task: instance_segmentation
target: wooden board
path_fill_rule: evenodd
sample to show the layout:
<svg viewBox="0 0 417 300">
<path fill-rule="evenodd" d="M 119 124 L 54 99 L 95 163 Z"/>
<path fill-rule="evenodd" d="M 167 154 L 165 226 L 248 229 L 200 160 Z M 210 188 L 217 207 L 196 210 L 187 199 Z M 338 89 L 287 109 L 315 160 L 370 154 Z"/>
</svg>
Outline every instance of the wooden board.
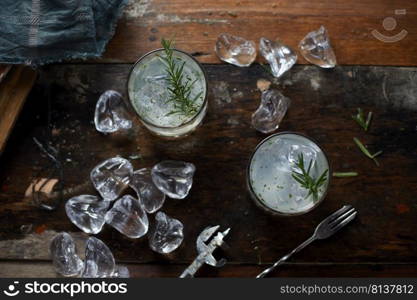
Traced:
<svg viewBox="0 0 417 300">
<path fill-rule="evenodd" d="M 163 209 L 167 214 L 181 220 L 185 227 L 185 240 L 179 249 L 169 256 L 158 255 L 150 250 L 146 238 L 135 240 L 126 238 L 108 226 L 98 235 L 112 250 L 117 260 L 122 263 L 147 264 L 187 264 L 195 257 L 195 238 L 203 228 L 211 224 L 233 227 L 227 242 L 231 248 L 222 255 L 228 258 L 236 276 L 254 275 L 260 268 L 248 272 L 245 265 L 266 265 L 296 246 L 310 235 L 315 225 L 330 213 L 345 204 L 353 204 L 360 214 L 354 223 L 330 240 L 316 243 L 294 257 L 294 262 L 309 265 L 321 265 L 314 275 L 347 274 L 345 270 L 359 264 L 394 266 L 395 274 L 407 276 L 414 272 L 417 261 L 417 241 L 415 219 L 417 208 L 414 197 L 417 192 L 417 137 L 416 68 L 366 67 L 338 67 L 333 70 L 323 70 L 313 66 L 297 66 L 275 86 L 292 99 L 292 105 L 279 131 L 298 131 L 314 138 L 326 150 L 335 171 L 358 171 L 361 175 L 356 178 L 333 180 L 328 196 L 316 210 L 303 216 L 287 218 L 269 216 L 257 208 L 246 191 L 245 172 L 249 157 L 255 147 L 265 136 L 256 132 L 250 125 L 251 114 L 259 104 L 260 94 L 256 89 L 256 79 L 267 76 L 261 67 L 239 68 L 231 66 L 215 65 L 205 66 L 210 78 L 209 110 L 202 126 L 190 136 L 182 140 L 168 141 L 153 136 L 135 120 L 134 129 L 126 135 L 102 135 L 96 131 L 92 122 L 96 100 L 103 91 L 114 88 L 122 93 L 130 65 L 53 65 L 44 70 L 16 127 L 6 151 L 0 159 L 0 261 L 48 261 L 47 247 L 51 236 L 58 231 L 80 232 L 66 217 L 63 207 L 54 212 L 41 211 L 31 205 L 30 199 L 24 199 L 24 192 L 35 174 L 47 161 L 33 142 L 32 137 L 44 138 L 46 129 L 47 107 L 44 94 L 49 90 L 54 100 L 52 107 L 53 144 L 59 148 L 65 164 L 65 195 L 95 193 L 88 180 L 91 169 L 102 160 L 118 155 L 127 157 L 140 154 L 141 159 L 131 161 L 135 168 L 150 167 L 163 159 L 175 159 L 193 162 L 197 168 L 193 187 L 189 196 L 183 200 L 168 200 Z M 351 118 L 357 107 L 374 111 L 374 120 L 369 134 L 362 131 Z M 362 154 L 351 140 L 358 136 L 372 151 L 383 150 L 379 168 Z M 370 267 L 356 269 L 361 276 L 372 276 L 376 273 Z M 154 276 L 166 276 L 171 268 L 155 267 Z M 22 233 L 21 226 L 32 224 L 33 233 Z M 301 267 L 285 274 L 309 274 Z M 411 266 L 406 270 L 401 268 L 405 264 Z M 207 276 L 219 274 L 208 271 Z"/>
<path fill-rule="evenodd" d="M 36 71 L 27 67 L 19 66 L 13 68 L 7 76 L 5 76 L 0 84 L 0 154 L 1 154 L 5 146 L 7 139 L 25 101 L 27 96 L 31 89 L 36 79 Z"/>
<path fill-rule="evenodd" d="M 11 69 L 12 67 L 13 66 L 9 65 L 0 64 L 0 83 L 4 80 Z"/>
<path fill-rule="evenodd" d="M 347 264 L 327 265 L 286 263 L 276 273 L 277 276 L 284 277 L 322 277 L 324 273 L 326 277 L 415 277 L 417 273 L 417 265 L 403 264 L 388 265 L 386 264 L 359 264 L 355 265 Z M 49 262 L 19 262 L 4 262 L 0 263 L 0 278 L 11 278 L 15 277 L 24 278 L 44 278 L 59 277 L 54 270 L 53 265 Z M 179 276 L 188 265 L 166 264 L 142 264 L 129 263 L 124 264 L 129 270 L 131 277 L 140 278 L 170 277 L 174 278 Z M 254 277 L 266 267 L 262 265 L 236 265 L 228 264 L 221 268 L 216 268 L 205 266 L 197 273 L 197 277 L 225 277 L 229 278 L 242 277 Z"/>
<path fill-rule="evenodd" d="M 133 62 L 146 52 L 160 47 L 160 38 L 176 37 L 177 47 L 191 53 L 204 63 L 220 63 L 213 50 L 218 35 L 225 32 L 244 37 L 258 42 L 261 36 L 271 39 L 279 39 L 296 49 L 299 42 L 306 34 L 322 25 L 327 27 L 340 65 L 380 65 L 417 66 L 416 42 L 417 38 L 417 2 L 413 0 L 401 0 L 397 1 L 381 0 L 346 1 L 342 0 L 302 0 L 298 1 L 286 0 L 243 1 L 215 0 L 200 1 L 196 0 L 131 0 L 125 12 L 123 18 L 119 23 L 115 37 L 110 43 L 104 57 L 100 62 Z M 382 42 L 374 37 L 372 30 L 376 30 L 387 37 L 391 37 L 406 31 L 407 35 L 400 41 L 393 43 Z M 395 19 L 396 27 L 391 31 L 384 29 L 383 22 L 388 16 Z M 304 64 L 307 62 L 300 56 L 299 63 Z"/>
</svg>

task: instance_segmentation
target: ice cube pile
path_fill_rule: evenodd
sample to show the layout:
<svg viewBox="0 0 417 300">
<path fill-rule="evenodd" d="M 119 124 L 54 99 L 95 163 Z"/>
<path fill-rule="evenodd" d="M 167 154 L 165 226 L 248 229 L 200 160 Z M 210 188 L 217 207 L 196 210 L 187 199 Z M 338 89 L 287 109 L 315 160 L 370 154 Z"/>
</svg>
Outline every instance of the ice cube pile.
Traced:
<svg viewBox="0 0 417 300">
<path fill-rule="evenodd" d="M 252 114 L 252 126 L 257 130 L 263 133 L 270 133 L 276 130 L 279 126 L 286 113 L 291 101 L 275 89 L 268 90 L 269 86 L 262 90 L 261 103 L 257 110 Z M 221 60 L 237 66 L 244 67 L 251 65 L 255 61 L 257 54 L 255 42 L 240 37 L 225 33 L 219 35 L 215 47 L 215 51 L 217 55 Z M 322 25 L 318 30 L 308 33 L 300 42 L 298 46 L 301 55 L 309 62 L 323 68 L 332 68 L 336 66 L 336 57 L 330 42 L 327 30 Z M 273 41 L 261 36 L 259 43 L 259 50 L 264 59 L 269 63 L 269 73 L 276 78 L 280 78 L 285 73 L 289 71 L 297 61 L 298 57 L 294 50 L 279 40 Z"/>
<path fill-rule="evenodd" d="M 254 42 L 241 37 L 232 35 L 227 33 L 223 33 L 219 35 L 215 45 L 215 51 L 217 55 L 221 60 L 240 67 L 246 67 L 250 65 L 255 61 L 257 54 L 256 46 Z M 300 42 L 298 46 L 301 54 L 309 62 L 323 68 L 332 68 L 336 66 L 336 57 L 330 43 L 330 39 L 325 27 L 321 26 L 318 30 L 308 33 Z M 297 60 L 297 55 L 293 49 L 279 41 L 271 41 L 266 38 L 262 37 L 259 42 L 259 50 L 262 55 L 269 64 L 273 76 L 279 78 L 295 64 Z"/>
<path fill-rule="evenodd" d="M 143 168 L 135 171 L 132 165 L 127 159 L 117 156 L 99 163 L 91 172 L 90 178 L 99 195 L 81 195 L 73 197 L 66 202 L 65 208 L 67 215 L 72 223 L 87 234 L 98 234 L 106 224 L 112 227 L 127 237 L 134 239 L 145 236 L 148 232 L 150 225 L 148 215 L 156 212 L 161 209 L 165 201 L 166 196 L 176 199 L 183 199 L 188 195 L 193 183 L 193 176 L 196 169 L 194 165 L 188 162 L 168 160 L 160 162 L 152 168 Z M 110 277 L 117 273 L 121 276 L 126 275 L 126 270 L 121 267 L 116 273 L 114 264 L 111 264 L 111 252 L 100 240 L 92 238 L 87 244 L 86 259 L 84 266 L 76 254 L 74 242 L 68 234 L 63 233 L 56 237 L 51 244 L 51 252 L 57 272 L 65 276 L 72 276 L 79 275 L 82 269 L 82 276 L 89 277 Z M 183 240 L 183 225 L 180 221 L 169 216 L 162 212 L 158 212 L 149 239 L 150 248 L 156 252 L 164 254 L 170 253 L 179 247 Z M 136 197 L 129 194 L 122 195 L 129 187 L 135 192 Z M 95 256 L 94 251 L 98 251 L 101 255 Z M 95 268 L 97 264 L 101 264 L 99 268 Z"/>
</svg>

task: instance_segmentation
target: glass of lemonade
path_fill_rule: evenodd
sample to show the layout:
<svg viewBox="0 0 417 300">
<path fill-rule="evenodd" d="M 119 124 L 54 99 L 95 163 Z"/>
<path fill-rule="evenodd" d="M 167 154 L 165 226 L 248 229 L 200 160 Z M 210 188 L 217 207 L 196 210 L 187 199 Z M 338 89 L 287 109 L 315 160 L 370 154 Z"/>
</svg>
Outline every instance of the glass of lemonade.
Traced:
<svg viewBox="0 0 417 300">
<path fill-rule="evenodd" d="M 328 160 L 323 150 L 312 140 L 302 135 L 288 132 L 273 134 L 259 143 L 251 157 L 247 172 L 247 182 L 249 191 L 256 204 L 267 211 L 274 214 L 290 216 L 303 214 L 315 208 L 325 197 L 329 186 L 331 170 Z M 309 190 L 305 188 L 297 181 L 293 177 L 294 172 L 302 173 L 300 169 L 296 164 L 300 159 L 300 154 L 302 154 L 305 167 L 306 170 L 312 160 L 309 173 L 312 178 L 317 179 L 327 170 L 327 175 L 323 183 L 318 189 L 316 196 L 309 194 Z"/>
<path fill-rule="evenodd" d="M 165 65 L 161 58 L 166 54 L 162 48 L 149 52 L 138 60 L 133 67 L 129 75 L 128 82 L 128 95 L 130 103 L 138 115 L 143 125 L 157 135 L 174 138 L 186 135 L 194 130 L 202 122 L 207 110 L 207 77 L 201 65 L 191 56 L 186 53 L 173 48 L 173 55 L 174 61 L 180 65 L 184 63 L 183 72 L 183 78 L 193 83 L 190 93 L 190 98 L 194 99 L 196 97 L 194 104 L 196 108 L 195 113 L 191 114 L 172 113 L 175 110 L 173 102 L 168 101 L 170 96 L 168 76 Z"/>
</svg>

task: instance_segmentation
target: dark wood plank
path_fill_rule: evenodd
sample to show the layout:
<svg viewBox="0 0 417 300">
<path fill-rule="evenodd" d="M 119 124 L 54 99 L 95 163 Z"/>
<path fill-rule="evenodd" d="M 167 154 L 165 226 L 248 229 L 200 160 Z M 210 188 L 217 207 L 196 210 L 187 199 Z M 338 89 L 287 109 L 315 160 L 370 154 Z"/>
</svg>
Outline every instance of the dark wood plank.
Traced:
<svg viewBox="0 0 417 300">
<path fill-rule="evenodd" d="M 358 278 L 363 277 L 415 277 L 417 273 L 417 265 L 413 264 L 358 264 L 354 265 L 348 264 L 326 264 L 320 265 L 314 264 L 301 264 L 289 263 L 282 266 L 270 276 L 275 277 L 354 277 Z M 25 278 L 45 278 L 58 277 L 51 262 L 14 262 L 0 262 L 0 278 L 7 278 L 16 277 Z M 168 264 L 136 264 L 128 263 L 124 264 L 129 270 L 131 277 L 138 278 L 170 277 L 174 278 L 179 276 L 188 265 Z M 216 268 L 205 266 L 198 272 L 196 277 L 241 278 L 255 277 L 258 274 L 267 266 L 263 265 L 237 265 L 227 264 L 221 268 Z"/>
<path fill-rule="evenodd" d="M 417 64 L 416 42 L 417 32 L 417 2 L 413 0 L 403 0 L 395 1 L 385 0 L 375 1 L 371 0 L 355 1 L 334 0 L 298 1 L 286 0 L 242 1 L 220 0 L 195 1 L 183 0 L 132 0 L 119 24 L 116 35 L 109 45 L 104 62 L 133 62 L 146 52 L 160 47 L 160 38 L 174 36 L 179 48 L 194 54 L 202 63 L 220 63 L 214 53 L 213 48 L 218 35 L 225 32 L 241 36 L 258 42 L 262 36 L 272 39 L 278 38 L 295 48 L 305 35 L 323 24 L 327 27 L 340 64 L 351 65 L 392 65 L 413 66 Z M 402 40 L 395 43 L 385 43 L 378 40 L 371 34 L 374 29 L 387 36 L 393 36 L 405 29 L 409 34 Z M 398 26 L 392 31 L 386 31 L 381 24 L 386 17 L 395 17 Z M 395 9 L 406 9 L 406 15 L 395 15 Z M 300 58 L 299 63 L 306 64 L 305 60 Z"/>
<path fill-rule="evenodd" d="M 14 67 L 8 76 L 6 76 L 10 69 L 8 66 L 2 65 L 0 69 L 0 154 L 1 154 L 5 146 L 8 137 L 19 115 L 21 109 L 36 79 L 36 72 L 31 68 L 20 66 Z"/>
<path fill-rule="evenodd" d="M 0 64 L 0 83 L 4 80 L 11 69 L 13 67 L 10 65 Z"/>
<path fill-rule="evenodd" d="M 347 202 L 359 210 L 359 218 L 341 233 L 327 241 L 318 242 L 295 258 L 295 262 L 306 263 L 380 264 L 417 263 L 417 245 L 415 219 L 417 208 L 414 197 L 417 191 L 416 129 L 417 105 L 415 101 L 417 68 L 365 67 L 338 67 L 333 70 L 324 70 L 309 66 L 297 66 L 277 85 L 292 101 L 292 106 L 280 129 L 301 132 L 316 139 L 328 153 L 335 171 L 358 171 L 362 176 L 349 179 L 335 179 L 324 202 L 312 212 L 302 216 L 286 218 L 269 216 L 257 208 L 249 197 L 245 187 L 245 171 L 251 152 L 265 136 L 258 133 L 250 126 L 250 116 L 259 103 L 260 94 L 256 89 L 256 79 L 265 76 L 261 67 L 240 68 L 214 65 L 206 66 L 210 83 L 209 112 L 202 127 L 184 140 L 168 141 L 152 136 L 139 124 L 127 135 L 103 135 L 95 131 L 92 121 L 95 103 L 100 93 L 109 88 L 122 91 L 130 65 L 59 65 L 44 69 L 0 162 L 0 239 L 5 250 L 11 241 L 18 244 L 14 250 L 0 252 L 0 259 L 47 259 L 47 252 L 24 250 L 35 234 L 47 250 L 50 233 L 62 231 L 77 232 L 77 228 L 69 222 L 62 207 L 55 212 L 42 212 L 30 205 L 30 200 L 24 198 L 24 192 L 35 172 L 47 162 L 32 141 L 33 135 L 41 139 L 45 136 L 46 112 L 46 90 L 50 91 L 54 101 L 52 106 L 53 144 L 58 147 L 65 160 L 65 185 L 67 197 L 76 186 L 79 194 L 94 192 L 89 183 L 89 172 L 98 162 L 118 154 L 126 157 L 140 153 L 142 159 L 133 161 L 135 168 L 148 167 L 164 159 L 177 159 L 194 162 L 197 167 L 194 185 L 188 198 L 184 200 L 168 200 L 163 210 L 184 222 L 186 237 L 181 247 L 169 257 L 158 255 L 149 250 L 146 238 L 131 241 L 107 226 L 98 236 L 106 242 L 120 261 L 146 263 L 189 263 L 195 256 L 195 238 L 206 225 L 215 224 L 233 227 L 227 242 L 232 248 L 224 254 L 233 264 L 270 263 L 307 238 L 320 220 Z M 375 117 L 370 132 L 366 135 L 350 118 L 358 106 L 373 111 Z M 373 150 L 383 150 L 379 169 L 357 149 L 352 140 L 356 135 Z M 20 225 L 33 224 L 34 233 L 29 236 L 20 232 Z"/>
</svg>

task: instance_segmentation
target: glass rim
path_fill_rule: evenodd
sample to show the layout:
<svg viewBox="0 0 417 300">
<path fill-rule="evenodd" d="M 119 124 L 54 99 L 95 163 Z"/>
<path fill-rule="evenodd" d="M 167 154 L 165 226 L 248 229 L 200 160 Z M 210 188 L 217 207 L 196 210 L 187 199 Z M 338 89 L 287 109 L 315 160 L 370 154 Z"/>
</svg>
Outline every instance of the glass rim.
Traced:
<svg viewBox="0 0 417 300">
<path fill-rule="evenodd" d="M 268 213 L 275 215 L 283 216 L 287 217 L 303 215 L 311 211 L 322 203 L 326 197 L 332 180 L 332 169 L 329 158 L 323 148 L 313 139 L 304 134 L 298 132 L 288 131 L 284 131 L 282 132 L 275 133 L 265 138 L 257 144 L 249 159 L 249 161 L 246 172 L 246 181 L 248 189 L 252 198 L 256 205 Z M 313 206 L 306 210 L 299 212 L 291 213 L 281 212 L 273 209 L 269 207 L 264 203 L 259 198 L 256 194 L 250 182 L 250 170 L 252 161 L 255 154 L 262 145 L 270 139 L 276 136 L 290 134 L 300 136 L 312 142 L 321 150 L 328 165 L 328 182 L 325 190 L 322 196 Z"/>
<path fill-rule="evenodd" d="M 140 115 L 133 106 L 131 98 L 129 92 L 129 84 L 133 71 L 137 65 L 141 63 L 145 58 L 155 53 L 155 52 L 159 52 L 164 50 L 164 48 L 157 48 L 142 55 L 133 65 L 130 69 L 127 80 L 126 85 L 127 96 L 130 108 L 133 110 L 140 120 L 140 121 L 149 126 L 164 130 L 176 129 L 184 127 L 191 123 L 195 121 L 198 117 L 206 108 L 208 100 L 208 77 L 206 72 L 200 63 L 191 55 L 184 51 L 174 48 L 173 49 L 174 52 L 178 52 L 183 54 L 190 58 L 195 62 L 202 72 L 204 77 L 205 87 L 205 96 L 202 104 L 200 108 L 196 114 L 192 118 L 186 122 L 174 127 L 163 126 L 157 125 L 146 120 L 142 117 Z"/>
</svg>

